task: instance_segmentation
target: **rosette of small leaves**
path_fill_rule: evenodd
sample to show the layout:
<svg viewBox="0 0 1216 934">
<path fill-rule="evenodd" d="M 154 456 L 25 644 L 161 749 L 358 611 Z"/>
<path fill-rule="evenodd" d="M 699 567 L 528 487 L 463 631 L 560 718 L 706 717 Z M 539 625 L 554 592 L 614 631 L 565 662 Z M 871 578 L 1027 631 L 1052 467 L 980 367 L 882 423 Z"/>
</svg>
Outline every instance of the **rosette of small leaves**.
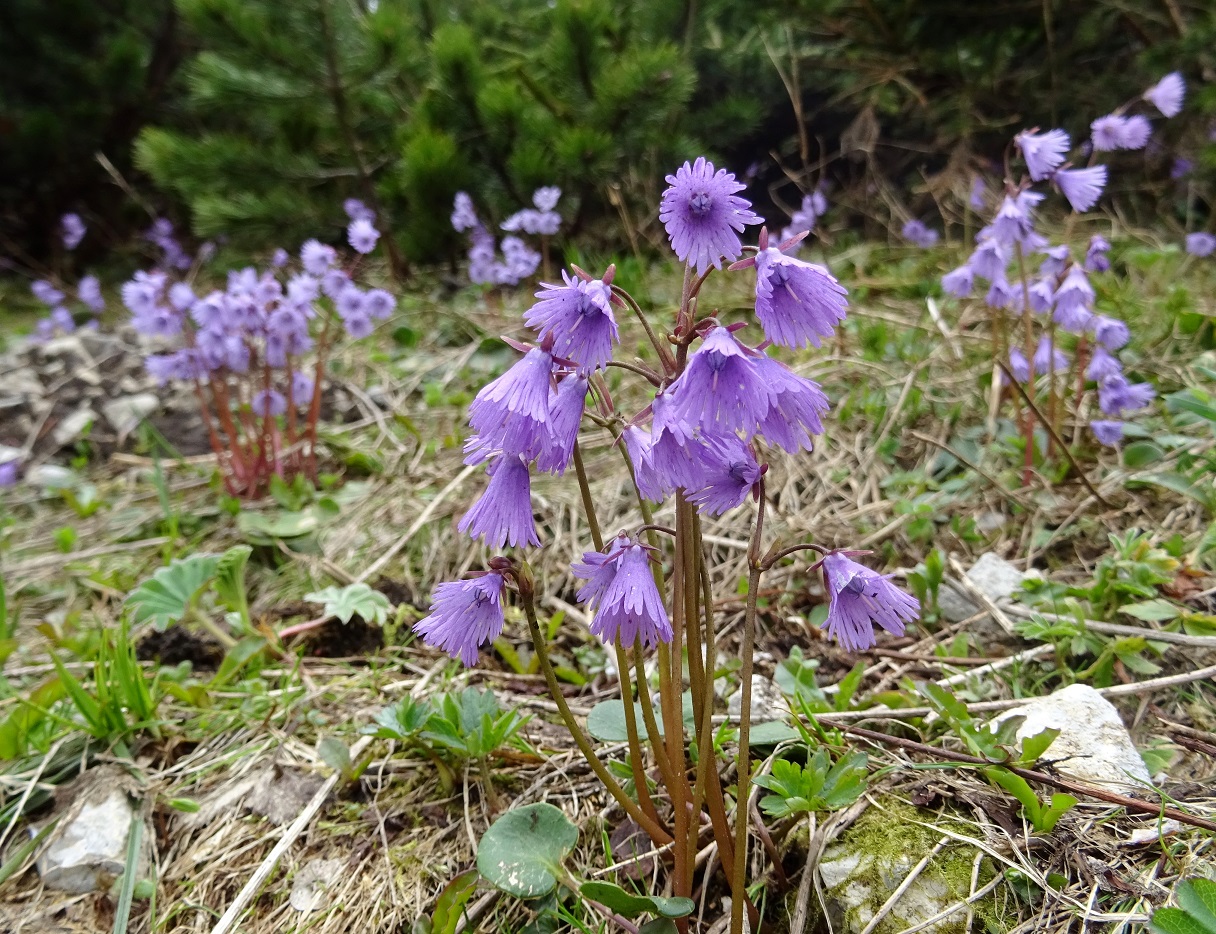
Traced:
<svg viewBox="0 0 1216 934">
<path fill-rule="evenodd" d="M 855 802 L 866 791 L 868 775 L 868 757 L 863 753 L 850 753 L 833 763 L 827 751 L 820 747 L 810 758 L 805 766 L 786 759 L 775 759 L 771 774 L 755 776 L 755 783 L 771 792 L 760 800 L 760 806 L 767 815 L 779 819 L 803 813 L 838 810 Z"/>
</svg>

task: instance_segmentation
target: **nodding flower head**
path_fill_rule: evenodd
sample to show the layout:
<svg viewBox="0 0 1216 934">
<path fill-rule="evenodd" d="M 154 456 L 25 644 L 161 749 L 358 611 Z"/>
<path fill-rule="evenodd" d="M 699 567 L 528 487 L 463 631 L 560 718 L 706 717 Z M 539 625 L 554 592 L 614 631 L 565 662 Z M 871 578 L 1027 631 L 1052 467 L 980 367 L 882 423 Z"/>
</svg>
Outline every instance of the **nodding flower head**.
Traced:
<svg viewBox="0 0 1216 934">
<path fill-rule="evenodd" d="M 696 461 L 697 479 L 688 492 L 688 498 L 702 514 L 718 516 L 742 504 L 755 486 L 763 472 L 750 446 L 733 436 L 709 442 L 698 449 Z"/>
<path fill-rule="evenodd" d="M 1061 169 L 1052 174 L 1052 181 L 1068 201 L 1075 212 L 1084 212 L 1093 207 L 1101 195 L 1107 181 L 1107 167 L 1103 165 L 1096 165 L 1087 168 L 1071 169 Z"/>
<path fill-rule="evenodd" d="M 1015 136 L 1015 141 L 1021 151 L 1031 180 L 1040 181 L 1045 178 L 1062 163 L 1070 147 L 1070 137 L 1063 129 L 1054 129 L 1043 133 L 1024 131 Z"/>
<path fill-rule="evenodd" d="M 583 562 L 572 567 L 575 575 L 589 582 L 577 594 L 593 613 L 590 630 L 607 644 L 631 645 L 638 639 L 648 647 L 673 640 L 673 630 L 652 572 L 648 548 L 625 537 L 618 537 L 602 552 L 584 553 Z"/>
<path fill-rule="evenodd" d="M 746 226 L 761 223 L 761 219 L 752 211 L 750 203 L 736 194 L 745 188 L 732 174 L 722 169 L 716 170 L 703 156 L 691 164 L 686 162 L 675 174 L 666 177 L 669 187 L 663 192 L 659 216 L 665 226 L 673 249 L 680 260 L 694 267 L 699 276 L 711 266 L 721 268 L 722 257 L 732 261 L 740 256 L 742 248 L 739 236 Z"/>
<path fill-rule="evenodd" d="M 347 230 L 348 241 L 353 249 L 362 254 L 367 254 L 373 251 L 380 236 L 379 232 L 366 217 L 359 217 L 349 223 Z"/>
<path fill-rule="evenodd" d="M 1125 413 L 1146 407 L 1156 396 L 1155 390 L 1148 382 L 1132 383 L 1121 374 L 1102 381 L 1098 386 L 1099 406 L 1103 414 L 1118 417 Z"/>
<path fill-rule="evenodd" d="M 506 544 L 516 547 L 540 544 L 533 517 L 530 495 L 530 476 L 526 461 L 518 455 L 505 454 L 489 465 L 490 482 L 482 496 L 469 510 L 461 520 L 457 528 L 475 538 L 483 538 L 487 546 L 498 550 Z"/>
<path fill-rule="evenodd" d="M 1206 232 L 1196 232 L 1185 235 L 1185 248 L 1187 253 L 1199 257 L 1207 257 L 1216 251 L 1216 236 Z"/>
<path fill-rule="evenodd" d="M 903 635 L 906 623 L 918 618 L 919 608 L 917 601 L 890 583 L 889 579 L 839 553 L 831 553 L 823 557 L 822 565 L 829 595 L 829 608 L 824 631 L 847 651 L 860 651 L 876 645 L 874 629 L 876 625 L 897 636 Z"/>
<path fill-rule="evenodd" d="M 1095 233 L 1091 238 L 1087 250 L 1084 265 L 1087 272 L 1104 272 L 1110 269 L 1110 262 L 1108 254 L 1112 246 L 1105 238 Z"/>
<path fill-rule="evenodd" d="M 481 222 L 476 214 L 471 197 L 467 193 L 462 191 L 455 195 L 453 211 L 450 217 L 450 221 L 454 229 L 459 232 L 463 232 L 481 226 Z"/>
<path fill-rule="evenodd" d="M 65 248 L 70 251 L 74 250 L 84 238 L 87 229 L 83 221 L 78 214 L 68 213 L 61 218 L 61 237 Z"/>
<path fill-rule="evenodd" d="M 1126 345 L 1130 339 L 1130 330 L 1125 322 L 1103 315 L 1096 315 L 1091 323 L 1095 341 L 1110 351 L 1114 352 Z"/>
<path fill-rule="evenodd" d="M 968 265 L 972 270 L 974 275 L 991 282 L 1005 279 L 1005 271 L 1011 257 L 1011 252 L 1008 248 L 990 235 L 980 238 L 975 249 L 968 261 Z"/>
<path fill-rule="evenodd" d="M 770 401 L 769 389 L 762 380 L 755 361 L 756 352 L 744 347 L 726 327 L 714 326 L 705 336 L 701 345 L 690 357 L 685 370 L 670 387 L 670 399 L 674 415 L 690 429 L 712 436 L 719 436 L 744 431 L 749 439 L 768 412 Z"/>
<path fill-rule="evenodd" d="M 818 220 L 827 210 L 827 199 L 820 190 L 816 190 L 804 196 L 800 208 L 791 215 L 790 224 L 782 230 L 780 239 L 784 242 L 792 239 L 800 234 L 808 233 L 814 230 Z M 788 252 L 796 253 L 802 244 L 800 240 L 788 248 Z"/>
<path fill-rule="evenodd" d="M 1030 370 L 1029 363 L 1025 355 L 1019 348 L 1014 347 L 1009 350 L 1009 367 L 1014 379 L 1021 383 L 1025 383 L 1029 380 L 1030 374 Z"/>
<path fill-rule="evenodd" d="M 824 266 L 805 262 L 784 254 L 781 250 L 767 245 L 767 238 L 762 231 L 762 248 L 753 259 L 757 274 L 755 293 L 756 314 L 767 338 L 780 346 L 800 348 L 809 344 L 818 348 L 822 338 L 830 337 L 838 324 L 845 319 L 847 306 L 846 291 Z"/>
<path fill-rule="evenodd" d="M 903 226 L 901 230 L 902 237 L 915 246 L 922 248 L 929 248 L 937 244 L 940 235 L 937 231 L 929 227 L 918 219 L 913 218 L 907 221 Z"/>
<path fill-rule="evenodd" d="M 336 252 L 333 247 L 321 243 L 313 238 L 302 244 L 300 256 L 303 267 L 307 273 L 318 278 L 324 276 L 336 260 Z"/>
<path fill-rule="evenodd" d="M 1098 383 L 1122 375 L 1122 367 L 1117 358 L 1099 344 L 1095 347 L 1085 372 L 1087 378 Z"/>
<path fill-rule="evenodd" d="M 1052 341 L 1047 335 L 1043 335 L 1040 339 L 1034 355 L 1034 364 L 1036 372 L 1049 374 L 1066 370 L 1068 365 L 1068 360 L 1064 353 L 1053 345 Z"/>
<path fill-rule="evenodd" d="M 1123 438 L 1124 422 L 1115 420 L 1094 420 L 1089 423 L 1090 429 L 1099 443 L 1105 446 L 1117 446 Z"/>
<path fill-rule="evenodd" d="M 1151 103 L 1166 117 L 1173 117 L 1181 111 L 1186 89 L 1185 82 L 1180 73 L 1173 72 L 1166 75 L 1142 94 L 1143 99 Z"/>
<path fill-rule="evenodd" d="M 502 599 L 505 587 L 504 574 L 497 572 L 489 572 L 467 580 L 438 584 L 433 592 L 430 613 L 412 628 L 426 644 L 444 651 L 467 666 L 477 663 L 479 646 L 490 643 L 501 634 L 505 621 Z"/>
<path fill-rule="evenodd" d="M 1091 124 L 1091 140 L 1094 151 L 1138 150 L 1146 145 L 1151 134 L 1151 126 L 1147 118 L 1142 115 L 1122 116 L 1114 113 L 1096 119 Z"/>
<path fill-rule="evenodd" d="M 968 297 L 972 292 L 974 287 L 974 272 L 970 265 L 965 264 L 942 276 L 941 282 L 943 290 L 946 294 L 958 298 Z"/>
<path fill-rule="evenodd" d="M 553 353 L 589 369 L 603 368 L 611 358 L 613 346 L 619 339 L 619 329 L 611 306 L 612 290 L 601 280 L 584 281 L 563 271 L 564 286 L 542 283 L 542 291 L 535 293 L 539 301 L 525 314 L 525 323 L 536 330 L 541 340 L 553 339 Z"/>
<path fill-rule="evenodd" d="M 588 391 L 588 381 L 585 376 L 575 373 L 564 377 L 551 395 L 548 422 L 549 431 L 548 442 L 537 455 L 537 468 L 543 472 L 561 475 L 571 463 Z"/>
<path fill-rule="evenodd" d="M 532 348 L 505 373 L 481 389 L 470 405 L 470 422 L 481 444 L 506 453 L 524 454 L 528 459 L 535 457 L 549 443 L 550 392 L 554 361 L 550 353 L 539 348 Z"/>
</svg>

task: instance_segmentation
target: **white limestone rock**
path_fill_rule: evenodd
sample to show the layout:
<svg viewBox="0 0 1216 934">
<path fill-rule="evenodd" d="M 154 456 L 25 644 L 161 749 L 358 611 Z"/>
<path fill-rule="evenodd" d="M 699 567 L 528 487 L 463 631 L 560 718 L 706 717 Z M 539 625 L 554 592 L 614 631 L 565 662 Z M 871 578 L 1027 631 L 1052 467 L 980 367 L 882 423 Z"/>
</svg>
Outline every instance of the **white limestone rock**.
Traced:
<svg viewBox="0 0 1216 934">
<path fill-rule="evenodd" d="M 1141 794 L 1154 786 L 1150 774 L 1124 725 L 1117 709 L 1096 690 L 1084 684 L 1074 684 L 1003 713 L 992 721 L 995 725 L 1013 716 L 1026 717 L 1016 733 L 1020 740 L 1049 728 L 1059 729 L 1060 733 L 1042 757 L 1060 774 L 1122 794 Z"/>
</svg>

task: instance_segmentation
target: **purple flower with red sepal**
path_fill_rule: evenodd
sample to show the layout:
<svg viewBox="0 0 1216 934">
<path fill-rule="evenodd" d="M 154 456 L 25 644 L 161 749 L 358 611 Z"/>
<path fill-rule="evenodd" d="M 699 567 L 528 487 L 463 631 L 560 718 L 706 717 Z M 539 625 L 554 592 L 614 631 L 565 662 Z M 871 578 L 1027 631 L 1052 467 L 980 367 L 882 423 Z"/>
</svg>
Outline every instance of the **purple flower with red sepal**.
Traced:
<svg viewBox="0 0 1216 934">
<path fill-rule="evenodd" d="M 468 580 L 438 584 L 433 593 L 430 613 L 414 625 L 413 630 L 426 644 L 444 651 L 467 666 L 477 663 L 480 646 L 490 643 L 501 634 L 505 621 L 502 599 L 505 587 L 504 575 L 496 572 L 489 572 Z"/>
<path fill-rule="evenodd" d="M 860 651 L 876 645 L 874 629 L 875 624 L 898 637 L 904 634 L 906 624 L 916 619 L 919 613 L 919 605 L 916 600 L 892 584 L 889 579 L 839 553 L 830 553 L 821 560 L 829 596 L 829 609 L 824 631 L 847 651 Z"/>
</svg>

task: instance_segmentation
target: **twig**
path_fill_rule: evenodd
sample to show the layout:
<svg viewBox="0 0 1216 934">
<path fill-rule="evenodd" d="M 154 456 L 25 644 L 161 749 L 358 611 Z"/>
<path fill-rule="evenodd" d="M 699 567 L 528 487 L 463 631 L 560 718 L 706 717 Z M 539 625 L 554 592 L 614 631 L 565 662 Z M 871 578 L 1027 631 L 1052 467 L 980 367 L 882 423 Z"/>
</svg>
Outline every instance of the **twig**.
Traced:
<svg viewBox="0 0 1216 934">
<path fill-rule="evenodd" d="M 975 585 L 967 575 L 966 570 L 953 554 L 949 558 L 950 566 L 958 576 L 958 583 L 973 597 L 982 604 L 1006 633 L 1012 635 L 1016 633 L 1013 623 L 988 595 Z"/>
<path fill-rule="evenodd" d="M 950 838 L 943 836 L 935 845 L 907 874 L 896 889 L 874 915 L 862 930 L 861 934 L 871 934 L 876 928 L 890 913 L 898 901 L 929 864 L 932 859 L 942 850 Z"/>
<path fill-rule="evenodd" d="M 1050 643 L 1043 643 L 1010 656 L 993 661 L 983 666 L 938 680 L 936 684 L 946 687 L 965 682 L 973 678 L 986 675 L 1024 661 L 1029 661 L 1054 652 L 1055 646 Z"/>
<path fill-rule="evenodd" d="M 1018 381 L 1007 364 L 1002 360 L 996 361 L 1012 385 L 1065 455 L 1070 465 L 1091 495 L 1107 508 L 1113 508 L 1112 504 L 1095 488 L 1076 460 L 1070 449 L 1056 431 L 1050 420 L 1046 418 L 1022 385 Z M 1027 438 L 1027 445 L 1033 445 L 1033 439 Z"/>
<path fill-rule="evenodd" d="M 1038 611 L 1017 605 L 1009 605 L 1006 610 L 1014 615 L 1025 618 L 1040 617 L 1048 621 L 1079 624 L 1090 630 L 1104 634 L 1142 637 L 1148 640 L 1201 648 L 1216 648 L 1216 636 L 1194 636 L 1184 633 L 1156 630 L 1140 626 L 1133 626 L 1086 619 L 1079 621 L 1073 617 Z"/>
<path fill-rule="evenodd" d="M 294 842 L 306 829 L 324 804 L 330 793 L 343 776 L 336 771 L 324 783 L 297 818 L 287 829 L 279 841 L 258 867 L 212 930 L 210 934 L 226 934 L 233 929 L 240 917 L 274 870 L 278 862 Z M 354 762 L 371 742 L 372 736 L 363 736 L 350 748 L 350 758 Z"/>
<path fill-rule="evenodd" d="M 428 520 L 441 503 L 454 491 L 476 470 L 478 465 L 469 465 L 463 470 L 439 492 L 401 537 L 353 580 L 356 584 L 362 582 L 378 571 L 407 544 Z"/>
<path fill-rule="evenodd" d="M 926 744 L 857 727 L 841 724 L 836 727 L 846 733 L 869 739 L 880 744 L 896 746 L 950 761 L 991 767 L 997 766 L 1025 779 L 1075 794 L 1081 795 L 1124 807 L 1128 810 L 1157 817 L 1171 818 L 1183 823 L 1211 831 L 1216 831 L 1216 822 L 1189 814 L 1174 808 L 1167 807 L 1044 773 L 937 748 Z"/>
</svg>

